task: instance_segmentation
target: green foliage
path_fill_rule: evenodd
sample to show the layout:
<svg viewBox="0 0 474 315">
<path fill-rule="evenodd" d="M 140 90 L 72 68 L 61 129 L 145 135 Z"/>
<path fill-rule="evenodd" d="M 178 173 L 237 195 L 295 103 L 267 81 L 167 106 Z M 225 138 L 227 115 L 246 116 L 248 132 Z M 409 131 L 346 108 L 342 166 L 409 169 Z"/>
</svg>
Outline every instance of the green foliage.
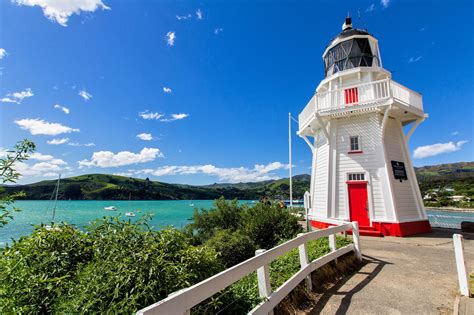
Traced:
<svg viewBox="0 0 474 315">
<path fill-rule="evenodd" d="M 229 201 L 221 198 L 214 203 L 214 208 L 207 210 L 195 211 L 193 217 L 193 222 L 187 226 L 188 233 L 193 236 L 197 243 L 203 243 L 212 237 L 217 231 L 224 230 L 240 230 L 252 240 L 257 248 L 271 248 L 283 240 L 290 239 L 303 230 L 295 217 L 285 208 L 281 208 L 278 203 L 260 202 L 251 207 L 244 205 L 239 205 L 237 200 Z"/>
<path fill-rule="evenodd" d="M 12 150 L 7 151 L 6 157 L 0 158 L 0 178 L 1 184 L 10 183 L 15 183 L 21 174 L 15 170 L 15 163 L 22 162 L 28 159 L 28 154 L 34 152 L 36 147 L 34 143 L 26 139 L 17 143 Z M 9 220 L 13 219 L 13 212 L 20 210 L 15 207 L 8 209 L 14 201 L 14 200 L 25 196 L 24 192 L 18 191 L 10 193 L 5 193 L 6 187 L 0 187 L 0 228 L 8 223 Z"/>
<path fill-rule="evenodd" d="M 255 254 L 255 245 L 252 239 L 241 230 L 232 231 L 234 230 L 226 229 L 228 230 L 218 230 L 205 244 L 214 249 L 219 253 L 219 258 L 224 266 L 228 268 L 245 260 L 254 256 Z"/>
<path fill-rule="evenodd" d="M 32 235 L 21 239 L 3 252 L 0 257 L 0 313 L 69 313 L 78 311 L 96 313 L 132 313 L 161 299 L 175 291 L 189 286 L 221 271 L 223 267 L 214 250 L 206 246 L 192 246 L 189 239 L 184 233 L 172 228 L 156 231 L 151 231 L 146 222 L 132 223 L 115 218 L 102 220 L 90 226 L 87 235 L 67 225 L 60 225 L 48 230 L 43 227 L 37 228 Z"/>
<path fill-rule="evenodd" d="M 239 205 L 238 200 L 227 201 L 222 197 L 214 202 L 214 208 L 208 209 L 201 209 L 201 211 L 195 209 L 193 214 L 192 223 L 188 224 L 186 228 L 189 232 L 199 243 L 203 243 L 213 236 L 216 231 L 229 229 L 230 230 L 234 230 L 240 227 L 241 221 L 241 213 L 248 208 L 246 205 Z"/>
<path fill-rule="evenodd" d="M 295 237 L 300 232 L 302 232 L 302 228 L 298 223 L 297 219 L 285 208 L 281 208 L 277 203 L 266 203 L 260 202 L 242 213 L 242 224 L 244 232 L 247 235 L 256 243 L 259 248 L 270 249 L 280 242 Z"/>
<path fill-rule="evenodd" d="M 22 238 L 10 247 L 5 249 L 0 256 L 0 313 L 43 313 L 51 311 L 58 298 L 67 293 L 67 287 L 75 276 L 76 271 L 91 259 L 92 255 L 91 247 L 86 235 L 71 226 L 62 224 L 54 226 L 49 230 L 42 226 L 36 228 L 31 236 Z"/>
</svg>

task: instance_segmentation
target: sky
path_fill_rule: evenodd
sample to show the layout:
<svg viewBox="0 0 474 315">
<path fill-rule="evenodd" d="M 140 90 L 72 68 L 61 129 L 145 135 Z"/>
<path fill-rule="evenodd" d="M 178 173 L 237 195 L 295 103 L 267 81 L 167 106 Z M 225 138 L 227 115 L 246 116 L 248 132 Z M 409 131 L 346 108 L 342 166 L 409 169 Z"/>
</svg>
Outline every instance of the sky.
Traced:
<svg viewBox="0 0 474 315">
<path fill-rule="evenodd" d="M 25 137 L 37 143 L 37 151 L 27 162 L 16 165 L 23 176 L 19 183 L 28 183 L 46 179 L 92 173 L 118 174 L 175 183 L 206 184 L 217 182 L 244 182 L 288 177 L 288 112 L 297 117 L 324 76 L 322 53 L 332 38 L 337 35 L 347 14 L 352 14 L 354 27 L 365 28 L 378 39 L 384 67 L 392 73 L 394 80 L 423 94 L 424 108 L 430 117 L 419 126 L 410 140 L 409 147 L 415 166 L 474 160 L 473 133 L 474 77 L 472 26 L 474 18 L 472 1 L 347 1 L 160 1 L 70 0 L 66 2 L 46 0 L 0 0 L 0 154 Z M 296 135 L 296 122 L 293 126 L 293 174 L 310 173 L 311 153 L 304 141 Z"/>
</svg>

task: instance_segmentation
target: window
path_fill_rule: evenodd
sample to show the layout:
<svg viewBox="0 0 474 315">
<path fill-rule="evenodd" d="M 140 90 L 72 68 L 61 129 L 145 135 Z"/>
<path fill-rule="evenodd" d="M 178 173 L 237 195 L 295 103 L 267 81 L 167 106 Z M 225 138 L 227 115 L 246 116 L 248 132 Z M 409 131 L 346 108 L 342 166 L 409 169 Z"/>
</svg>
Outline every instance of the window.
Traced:
<svg viewBox="0 0 474 315">
<path fill-rule="evenodd" d="M 356 151 L 360 151 L 360 147 L 359 136 L 351 136 L 350 139 L 350 150 L 351 152 Z"/>
<path fill-rule="evenodd" d="M 357 67 L 378 66 L 378 58 L 374 52 L 372 52 L 368 38 L 354 38 L 342 42 L 331 48 L 324 57 L 325 73 L 327 77 L 337 72 Z"/>
<path fill-rule="evenodd" d="M 365 173 L 349 173 L 348 176 L 348 180 L 351 181 L 364 181 L 365 179 Z"/>
</svg>

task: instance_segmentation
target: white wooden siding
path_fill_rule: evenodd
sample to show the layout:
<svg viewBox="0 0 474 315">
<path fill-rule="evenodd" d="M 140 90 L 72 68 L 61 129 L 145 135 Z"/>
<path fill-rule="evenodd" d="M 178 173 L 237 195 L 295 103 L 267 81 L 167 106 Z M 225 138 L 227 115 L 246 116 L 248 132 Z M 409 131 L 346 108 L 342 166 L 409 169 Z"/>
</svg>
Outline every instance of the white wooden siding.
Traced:
<svg viewBox="0 0 474 315">
<path fill-rule="evenodd" d="M 403 147 L 405 144 L 403 138 L 403 132 L 401 127 L 395 119 L 391 118 L 387 122 L 387 124 L 384 136 L 384 141 L 386 149 L 388 173 L 393 189 L 393 196 L 396 201 L 396 209 L 398 216 L 398 220 L 401 221 L 420 218 L 419 211 L 415 197 L 413 188 L 410 180 L 405 180 L 401 182 L 394 179 L 393 172 L 391 165 L 391 160 L 404 162 L 406 167 L 409 167 L 409 163 L 405 160 L 403 152 L 405 148 Z M 409 177 L 411 175 L 407 172 Z"/>
<path fill-rule="evenodd" d="M 325 136 L 323 132 L 319 132 L 316 138 L 316 164 L 315 169 L 313 169 L 314 182 L 314 186 L 312 195 L 313 216 L 328 217 L 328 181 L 329 163 L 328 165 L 329 146 L 328 141 Z"/>
<path fill-rule="evenodd" d="M 348 195 L 347 194 L 347 173 L 360 172 L 365 172 L 366 178 L 369 182 L 368 193 L 372 200 L 369 200 L 369 207 L 371 211 L 371 219 L 385 219 L 385 208 L 383 192 L 380 182 L 379 168 L 377 154 L 377 150 L 381 150 L 381 140 L 380 121 L 377 113 L 361 115 L 338 119 L 337 146 L 337 163 L 338 167 L 337 178 L 337 196 L 336 213 L 338 218 L 343 219 L 350 219 Z M 359 136 L 361 153 L 355 154 L 347 154 L 350 150 L 350 136 Z"/>
</svg>

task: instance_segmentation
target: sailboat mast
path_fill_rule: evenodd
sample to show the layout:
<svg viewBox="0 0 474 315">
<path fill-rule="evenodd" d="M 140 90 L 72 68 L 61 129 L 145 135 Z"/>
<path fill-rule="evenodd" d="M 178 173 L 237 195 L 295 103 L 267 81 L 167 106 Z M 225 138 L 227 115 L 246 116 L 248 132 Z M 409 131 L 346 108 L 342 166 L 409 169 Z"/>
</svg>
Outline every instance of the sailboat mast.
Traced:
<svg viewBox="0 0 474 315">
<path fill-rule="evenodd" d="M 56 188 L 55 197 L 55 201 L 53 209 L 52 221 L 54 221 L 55 217 L 56 210 L 57 204 L 58 195 L 60 182 L 61 174 L 59 174 L 57 183 Z"/>
</svg>

